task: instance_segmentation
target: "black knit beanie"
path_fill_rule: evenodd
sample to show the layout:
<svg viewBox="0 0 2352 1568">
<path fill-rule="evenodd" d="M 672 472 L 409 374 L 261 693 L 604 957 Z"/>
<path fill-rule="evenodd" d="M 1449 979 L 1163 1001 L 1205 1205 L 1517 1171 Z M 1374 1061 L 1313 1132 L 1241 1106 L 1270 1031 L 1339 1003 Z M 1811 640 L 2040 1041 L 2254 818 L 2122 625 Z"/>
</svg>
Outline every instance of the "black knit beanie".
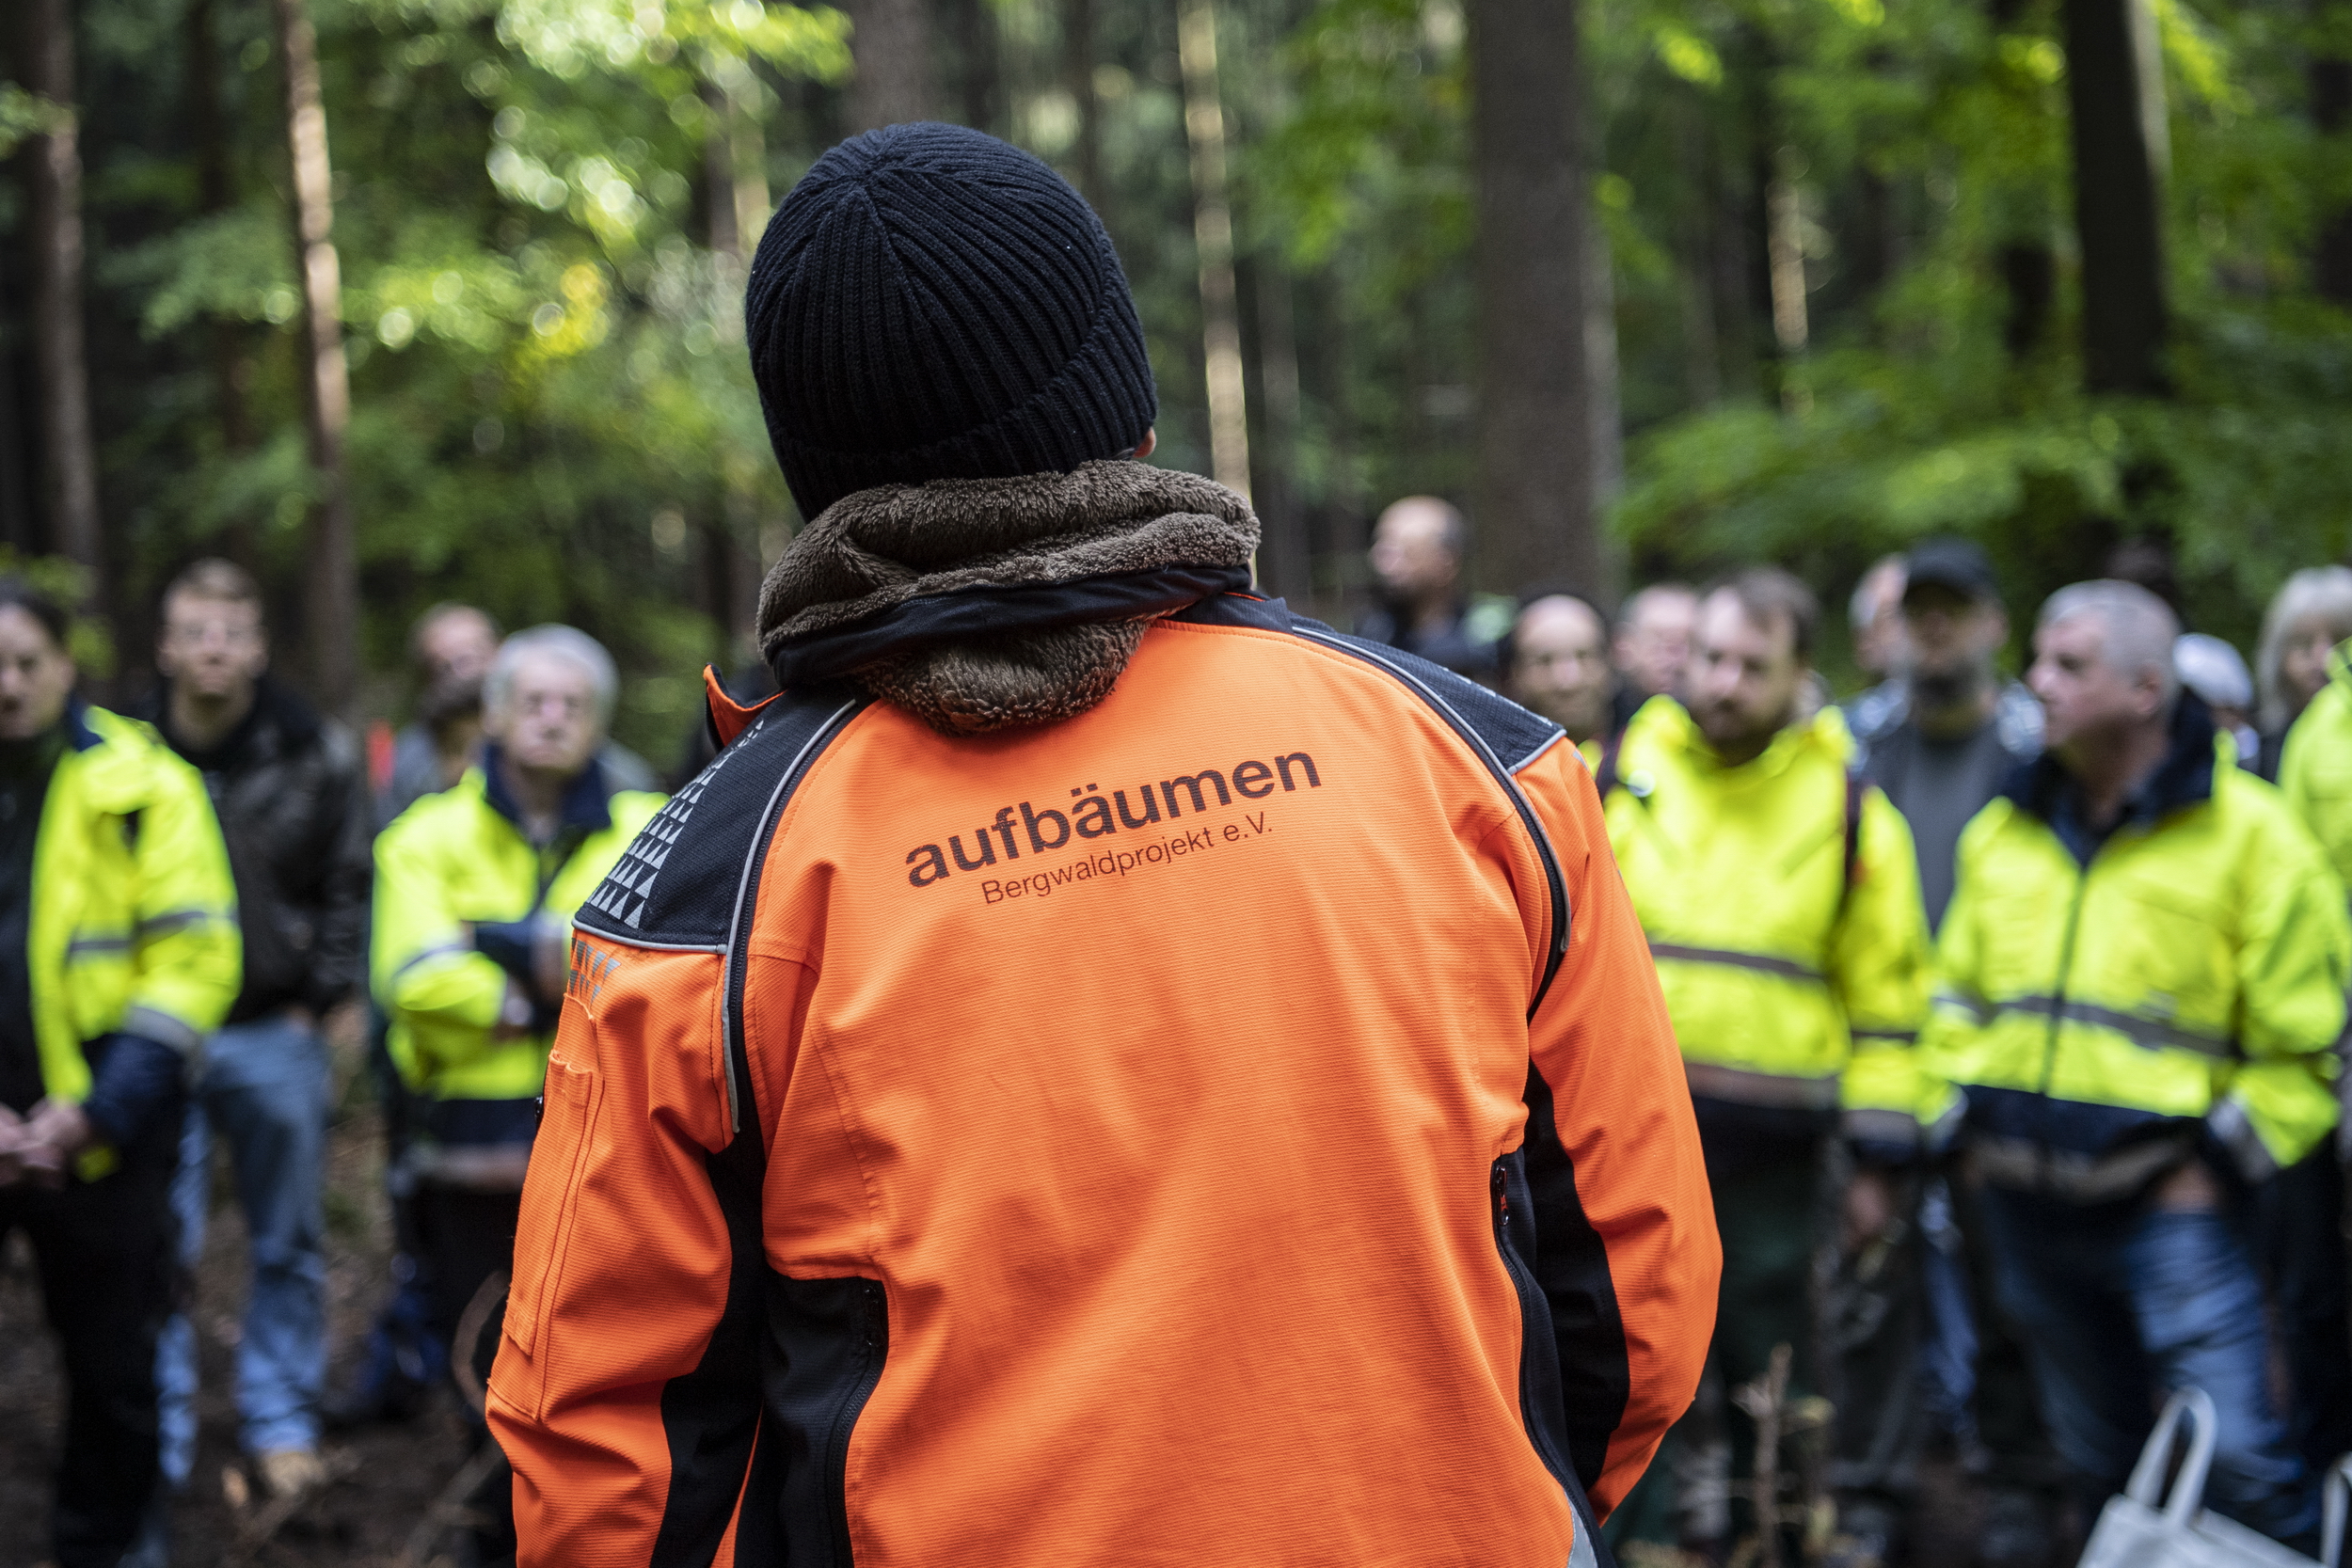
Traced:
<svg viewBox="0 0 2352 1568">
<path fill-rule="evenodd" d="M 811 521 L 840 497 L 879 484 L 1069 471 L 1088 461 L 1120 456 L 1138 444 L 1156 416 L 1156 393 L 1134 303 L 1108 235 L 1081 195 L 1040 159 L 977 130 L 929 122 L 890 126 L 849 139 L 828 151 L 789 192 L 768 226 L 751 267 L 745 317 L 752 368 L 773 448 L 803 515 Z"/>
</svg>

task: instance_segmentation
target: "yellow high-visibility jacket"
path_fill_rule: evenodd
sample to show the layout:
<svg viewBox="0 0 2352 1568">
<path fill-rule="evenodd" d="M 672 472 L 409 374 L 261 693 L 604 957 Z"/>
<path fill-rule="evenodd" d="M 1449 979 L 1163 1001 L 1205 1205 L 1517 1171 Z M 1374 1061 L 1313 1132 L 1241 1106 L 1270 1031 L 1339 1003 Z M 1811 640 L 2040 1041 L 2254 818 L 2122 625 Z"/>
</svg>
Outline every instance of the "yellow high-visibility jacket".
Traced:
<svg viewBox="0 0 2352 1568">
<path fill-rule="evenodd" d="M 660 809 L 665 797 L 646 792 L 604 793 L 600 769 L 592 764 L 564 800 L 563 826 L 552 843 L 541 848 L 528 841 L 512 802 L 482 767 L 471 770 L 452 789 L 420 799 L 378 838 L 371 974 L 376 997 L 389 1018 L 389 1052 L 409 1087 L 437 1101 L 506 1101 L 514 1115 L 469 1123 L 486 1142 L 529 1141 L 531 1102 L 541 1091 L 553 1030 L 493 1039 L 507 988 L 508 973 L 475 946 L 475 926 L 524 922 L 539 916 L 565 924 Z"/>
<path fill-rule="evenodd" d="M 1920 1074 L 1913 1047 L 1930 1004 L 1930 947 L 1911 832 L 1900 815 L 1876 787 L 1862 788 L 1848 865 L 1851 737 L 1835 708 L 1779 733 L 1760 756 L 1734 767 L 1721 761 L 1680 704 L 1660 696 L 1637 712 L 1619 747 L 1606 812 L 1613 847 L 1649 942 L 1695 1097 L 1795 1110 L 1843 1110 L 1847 1133 L 1881 1145 L 1915 1145 L 1957 1104 L 1949 1090 Z"/>
<path fill-rule="evenodd" d="M 48 784 L 35 844 L 26 954 L 34 1024 L 46 1094 L 82 1103 L 93 1085 L 85 1044 L 118 1030 L 137 1035 L 193 1056 L 232 1005 L 242 975 L 234 886 L 224 841 L 200 777 L 147 725 L 76 702 L 65 718 L 67 741 Z M 103 1150 L 80 1162 L 84 1177 L 101 1175 L 113 1162 Z"/>
<path fill-rule="evenodd" d="M 2329 657 L 2329 680 L 2289 730 L 2281 757 L 2279 784 L 2288 802 L 2320 842 L 2340 879 L 2352 886 L 2352 639 L 2335 647 Z"/>
<path fill-rule="evenodd" d="M 2010 794 L 1993 800 L 1967 827 L 1958 847 L 1958 888 L 1939 937 L 1940 990 L 1922 1050 L 1931 1066 L 1967 1095 L 1966 1136 L 1989 1180 L 2090 1203 L 2129 1197 L 2212 1137 L 2248 1179 L 2258 1180 L 2309 1153 L 2337 1120 L 2330 1046 L 2342 1029 L 2352 935 L 2341 887 L 2319 847 L 2273 787 L 2235 767 L 2200 706 L 2185 704 L 2170 755 L 2085 865 L 2060 836 L 2067 776 L 2046 754 Z"/>
</svg>

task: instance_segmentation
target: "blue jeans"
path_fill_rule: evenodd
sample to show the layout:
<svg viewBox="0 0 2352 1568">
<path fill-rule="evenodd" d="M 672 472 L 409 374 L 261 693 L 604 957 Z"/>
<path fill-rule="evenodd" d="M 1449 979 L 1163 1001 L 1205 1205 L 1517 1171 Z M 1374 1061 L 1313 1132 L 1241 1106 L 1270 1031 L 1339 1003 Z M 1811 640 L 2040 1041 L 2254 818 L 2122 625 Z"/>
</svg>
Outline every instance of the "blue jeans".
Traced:
<svg viewBox="0 0 2352 1568">
<path fill-rule="evenodd" d="M 2230 1216 L 2217 1212 L 2084 1208 L 1989 1187 L 1980 1196 L 1980 1210 L 1994 1252 L 1997 1298 L 2024 1338 L 2039 1386 L 2042 1416 L 2062 1460 L 2103 1495 L 2121 1491 L 2153 1424 L 2154 1393 L 2194 1385 L 2211 1396 L 2218 1416 L 2217 1444 L 2204 1498 L 2222 1513 L 2283 1543 L 2309 1543 L 2319 1524 L 2317 1485 L 2293 1447 L 2267 1388 L 2267 1337 L 2260 1278 Z"/>
<path fill-rule="evenodd" d="M 326 1356 L 323 1172 L 330 1077 L 326 1047 L 312 1030 L 280 1014 L 224 1027 L 209 1040 L 203 1069 L 186 1118 L 171 1201 L 179 1222 L 182 1268 L 192 1273 L 201 1253 L 211 1189 L 211 1140 L 218 1134 L 229 1146 L 237 1192 L 248 1226 L 251 1287 L 236 1356 L 236 1396 L 244 1449 L 252 1453 L 317 1447 Z M 158 1350 L 164 1472 L 175 1488 L 185 1483 L 195 1456 L 199 1377 L 195 1328 L 183 1312 L 167 1323 Z"/>
</svg>

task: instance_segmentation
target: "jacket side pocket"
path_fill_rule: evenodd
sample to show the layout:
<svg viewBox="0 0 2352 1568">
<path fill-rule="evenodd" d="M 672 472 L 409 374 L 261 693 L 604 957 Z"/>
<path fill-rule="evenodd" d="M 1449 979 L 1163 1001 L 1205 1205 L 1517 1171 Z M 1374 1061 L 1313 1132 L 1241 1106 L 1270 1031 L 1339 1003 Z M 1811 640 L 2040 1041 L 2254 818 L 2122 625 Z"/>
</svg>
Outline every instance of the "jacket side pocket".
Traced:
<svg viewBox="0 0 2352 1568">
<path fill-rule="evenodd" d="M 532 1366 L 529 1377 L 509 1392 L 528 1392 L 532 1416 L 539 1415 L 546 1380 L 545 1354 L 549 1330 L 547 1321 L 560 1290 L 581 1184 L 589 1164 L 602 1097 L 602 1082 L 593 1071 L 575 1066 L 558 1053 L 549 1054 L 544 1091 L 544 1111 L 521 1199 L 503 1335 Z"/>
</svg>

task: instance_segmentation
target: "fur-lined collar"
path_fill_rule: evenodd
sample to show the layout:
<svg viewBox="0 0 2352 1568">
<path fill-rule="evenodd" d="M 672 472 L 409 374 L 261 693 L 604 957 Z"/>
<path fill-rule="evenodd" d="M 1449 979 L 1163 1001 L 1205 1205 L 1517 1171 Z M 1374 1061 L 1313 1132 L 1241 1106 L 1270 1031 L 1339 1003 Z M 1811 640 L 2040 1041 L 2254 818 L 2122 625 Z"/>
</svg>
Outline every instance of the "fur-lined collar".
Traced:
<svg viewBox="0 0 2352 1568">
<path fill-rule="evenodd" d="M 1205 479 L 1121 459 L 1089 463 L 1071 473 L 875 487 L 838 500 L 794 540 L 762 585 L 758 623 L 762 650 L 787 689 L 846 675 L 950 736 L 1053 721 L 1085 711 L 1108 694 L 1149 622 L 1216 593 L 1246 587 L 1260 528 L 1245 499 Z"/>
</svg>

